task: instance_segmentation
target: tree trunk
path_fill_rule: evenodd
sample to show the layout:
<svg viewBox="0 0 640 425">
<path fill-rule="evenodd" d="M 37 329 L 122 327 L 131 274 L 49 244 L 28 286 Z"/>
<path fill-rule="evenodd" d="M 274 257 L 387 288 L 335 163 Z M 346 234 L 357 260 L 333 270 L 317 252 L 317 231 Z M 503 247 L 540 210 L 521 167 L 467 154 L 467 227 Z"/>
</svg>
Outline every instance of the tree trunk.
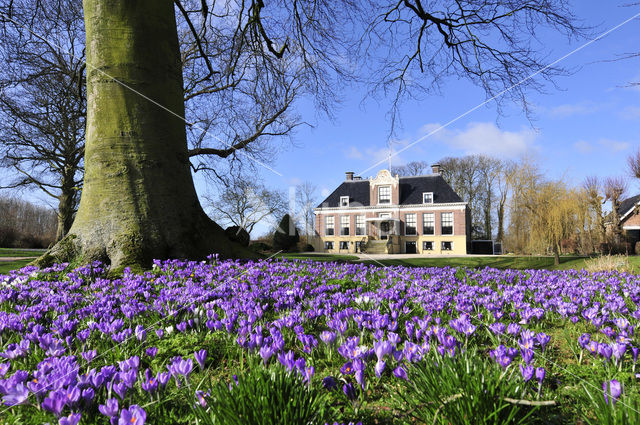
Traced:
<svg viewBox="0 0 640 425">
<path fill-rule="evenodd" d="M 182 74 L 173 2 L 169 0 L 84 0 L 87 59 L 87 120 L 84 185 L 77 215 L 68 236 L 60 242 L 43 258 L 43 262 L 66 261 L 79 257 L 83 263 L 99 259 L 111 265 L 112 270 L 119 270 L 126 266 L 149 266 L 154 258 L 185 258 L 200 259 L 213 252 L 229 257 L 249 254 L 246 250 L 228 240 L 219 226 L 208 218 L 201 207 L 193 183 L 188 159 L 184 115 Z"/>
<path fill-rule="evenodd" d="M 554 242 L 553 243 L 553 247 L 554 261 L 554 265 L 558 266 L 560 264 L 559 251 L 558 243 Z"/>
<path fill-rule="evenodd" d="M 61 193 L 58 199 L 58 221 L 56 237 L 56 242 L 60 241 L 69 231 L 72 225 L 74 216 L 75 198 L 76 194 L 74 186 L 74 177 L 73 173 L 68 173 L 62 176 Z"/>
<path fill-rule="evenodd" d="M 497 231 L 496 241 L 503 242 L 504 236 L 504 221 L 505 207 L 503 202 L 500 202 L 498 206 L 497 213 L 498 230 Z"/>
</svg>

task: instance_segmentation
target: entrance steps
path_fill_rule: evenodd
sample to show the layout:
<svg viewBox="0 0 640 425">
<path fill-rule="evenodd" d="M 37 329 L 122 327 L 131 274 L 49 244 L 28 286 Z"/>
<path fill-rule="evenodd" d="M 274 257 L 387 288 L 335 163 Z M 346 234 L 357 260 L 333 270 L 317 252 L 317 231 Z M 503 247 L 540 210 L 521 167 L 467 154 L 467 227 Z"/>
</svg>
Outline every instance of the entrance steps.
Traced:
<svg viewBox="0 0 640 425">
<path fill-rule="evenodd" d="M 388 254 L 387 247 L 387 240 L 369 240 L 366 245 L 365 252 L 368 254 Z"/>
</svg>

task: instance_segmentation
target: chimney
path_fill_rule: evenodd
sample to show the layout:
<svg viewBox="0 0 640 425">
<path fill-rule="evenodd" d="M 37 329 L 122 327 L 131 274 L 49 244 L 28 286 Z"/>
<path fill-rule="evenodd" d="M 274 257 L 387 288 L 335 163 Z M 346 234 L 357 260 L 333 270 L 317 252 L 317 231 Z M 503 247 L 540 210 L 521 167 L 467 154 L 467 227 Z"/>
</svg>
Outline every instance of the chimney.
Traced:
<svg viewBox="0 0 640 425">
<path fill-rule="evenodd" d="M 432 165 L 431 164 L 432 169 L 432 173 L 435 174 L 440 174 L 441 165 L 437 163 Z"/>
<path fill-rule="evenodd" d="M 346 180 L 348 181 L 352 181 L 355 173 L 350 171 L 345 173 L 346 175 Z"/>
</svg>

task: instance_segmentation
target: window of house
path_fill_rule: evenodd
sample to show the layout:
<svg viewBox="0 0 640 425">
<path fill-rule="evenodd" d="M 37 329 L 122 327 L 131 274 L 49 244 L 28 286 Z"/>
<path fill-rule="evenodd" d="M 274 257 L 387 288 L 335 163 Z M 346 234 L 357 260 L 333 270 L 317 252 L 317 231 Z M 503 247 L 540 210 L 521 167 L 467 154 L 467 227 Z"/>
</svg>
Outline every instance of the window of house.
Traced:
<svg viewBox="0 0 640 425">
<path fill-rule="evenodd" d="M 334 243 L 332 241 L 328 241 L 326 242 L 325 243 L 325 250 L 333 250 L 334 248 Z"/>
<path fill-rule="evenodd" d="M 347 241 L 340 241 L 340 250 L 348 250 L 349 248 L 349 242 Z"/>
<path fill-rule="evenodd" d="M 365 216 L 356 216 L 356 235 L 365 235 Z"/>
<path fill-rule="evenodd" d="M 442 241 L 441 244 L 441 250 L 444 251 L 451 251 L 453 248 L 453 242 L 449 241 Z"/>
<path fill-rule="evenodd" d="M 415 213 L 411 213 L 413 214 L 406 214 L 405 217 L 405 235 L 416 235 L 417 233 L 417 217 Z"/>
<path fill-rule="evenodd" d="M 423 194 L 423 204 L 432 204 L 433 202 L 433 193 L 431 192 L 426 192 L 424 193 Z"/>
<path fill-rule="evenodd" d="M 333 236 L 334 234 L 334 217 L 332 216 L 326 216 L 325 219 L 325 235 L 329 236 Z"/>
<path fill-rule="evenodd" d="M 423 241 L 423 248 L 422 246 L 423 251 L 432 251 L 433 249 L 433 241 Z"/>
<path fill-rule="evenodd" d="M 426 235 L 434 235 L 435 233 L 435 214 L 433 213 L 424 213 L 423 216 L 423 234 Z"/>
<path fill-rule="evenodd" d="M 389 186 L 382 186 L 378 188 L 378 203 L 381 204 L 387 204 L 391 203 L 391 187 Z"/>
<path fill-rule="evenodd" d="M 350 228 L 350 216 L 341 216 L 340 219 L 340 235 L 344 236 L 348 236 L 350 233 L 349 234 Z"/>
<path fill-rule="evenodd" d="M 356 241 L 355 244 L 355 252 L 358 253 L 362 252 L 362 242 L 358 241 Z"/>
<path fill-rule="evenodd" d="M 340 199 L 340 206 L 343 207 L 348 207 L 349 205 L 349 196 L 341 196 Z"/>
<path fill-rule="evenodd" d="M 451 212 L 441 213 L 441 230 L 442 228 L 441 234 L 446 235 L 452 235 L 453 233 L 453 227 L 454 223 L 453 218 L 453 213 Z"/>
</svg>

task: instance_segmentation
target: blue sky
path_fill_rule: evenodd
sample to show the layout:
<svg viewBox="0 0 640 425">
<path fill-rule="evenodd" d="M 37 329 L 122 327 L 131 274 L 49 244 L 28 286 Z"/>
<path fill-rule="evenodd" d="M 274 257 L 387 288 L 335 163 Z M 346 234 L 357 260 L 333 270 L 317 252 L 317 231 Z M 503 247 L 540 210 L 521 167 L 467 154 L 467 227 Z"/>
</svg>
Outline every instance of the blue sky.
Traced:
<svg viewBox="0 0 640 425">
<path fill-rule="evenodd" d="M 395 151 L 413 145 L 392 159 L 394 165 L 414 160 L 436 161 L 443 157 L 478 153 L 500 157 L 516 159 L 523 155 L 535 157 L 550 178 L 561 178 L 577 186 L 588 174 L 602 177 L 625 175 L 626 157 L 640 146 L 640 87 L 629 87 L 629 82 L 640 81 L 640 58 L 611 61 L 627 53 L 640 52 L 640 19 L 635 19 L 612 32 L 600 40 L 582 48 L 589 40 L 571 40 L 550 32 L 542 33 L 540 39 L 546 43 L 549 63 L 569 55 L 558 64 L 571 70 L 572 74 L 555 79 L 556 87 L 547 83 L 544 93 L 528 92 L 533 121 L 528 120 L 519 105 L 504 103 L 502 115 L 498 114 L 495 104 L 490 103 L 467 113 L 485 101 L 485 93 L 465 80 L 450 79 L 442 87 L 442 94 L 404 103 L 401 110 L 402 126 L 392 144 Z M 299 105 L 299 111 L 314 127 L 300 127 L 294 135 L 294 145 L 282 152 L 270 167 L 281 175 L 258 166 L 258 173 L 268 186 L 288 191 L 289 187 L 303 181 L 311 181 L 317 185 L 320 199 L 334 189 L 344 178 L 344 171 L 353 171 L 366 177 L 387 166 L 385 161 L 379 165 L 375 164 L 387 157 L 390 125 L 388 114 L 390 103 L 388 99 L 364 99 L 365 87 L 351 87 L 341 90 L 341 103 L 335 111 L 335 119 L 318 118 L 314 110 L 306 104 Z M 640 12 L 640 6 L 622 7 L 628 0 L 576 0 L 576 15 L 598 35 L 613 28 Z M 34 192 L 23 196 L 30 199 L 50 203 L 45 197 Z M 452 120 L 456 121 L 431 136 L 424 138 L 429 132 Z M 640 193 L 640 183 L 631 181 L 629 194 Z M 196 178 L 196 185 L 200 194 L 207 192 L 204 183 Z M 267 229 L 263 226 L 254 232 L 258 235 Z"/>
<path fill-rule="evenodd" d="M 528 99 L 532 106 L 533 120 L 528 120 L 518 104 L 504 104 L 501 117 L 493 103 L 480 107 L 432 136 L 426 138 L 393 158 L 392 165 L 415 160 L 434 162 L 443 157 L 478 153 L 513 159 L 526 155 L 534 157 L 550 178 L 562 178 L 572 184 L 579 184 L 588 174 L 603 177 L 625 175 L 626 157 L 640 145 L 640 87 L 631 88 L 628 83 L 640 80 L 640 58 L 618 61 L 610 61 L 626 53 L 640 52 L 640 19 L 635 19 L 563 60 L 558 65 L 572 70 L 571 74 L 554 80 L 557 86 L 545 85 L 545 93 L 529 92 Z M 387 157 L 390 122 L 388 118 L 389 102 L 363 100 L 363 88 L 353 88 L 344 92 L 335 120 L 314 119 L 313 110 L 302 108 L 303 115 L 315 124 L 314 128 L 301 128 L 295 135 L 295 146 L 282 154 L 271 166 L 284 176 L 279 176 L 265 169 L 259 171 L 269 185 L 286 190 L 292 184 L 307 180 L 314 182 L 324 195 L 333 190 L 344 178 L 344 171 L 355 171 L 364 177 L 373 175 L 387 164 L 373 166 Z M 464 80 L 449 80 L 442 88 L 442 95 L 428 97 L 419 102 L 405 102 L 401 110 L 403 126 L 392 146 L 397 150 L 407 146 L 441 125 L 455 119 L 485 101 L 485 93 Z M 580 1 L 576 13 L 598 36 L 640 12 L 640 6 L 622 8 L 623 1 Z M 552 62 L 583 46 L 589 40 L 571 40 L 545 32 L 542 37 L 549 47 L 548 61 Z M 640 184 L 631 181 L 630 193 L 640 192 Z"/>
</svg>

